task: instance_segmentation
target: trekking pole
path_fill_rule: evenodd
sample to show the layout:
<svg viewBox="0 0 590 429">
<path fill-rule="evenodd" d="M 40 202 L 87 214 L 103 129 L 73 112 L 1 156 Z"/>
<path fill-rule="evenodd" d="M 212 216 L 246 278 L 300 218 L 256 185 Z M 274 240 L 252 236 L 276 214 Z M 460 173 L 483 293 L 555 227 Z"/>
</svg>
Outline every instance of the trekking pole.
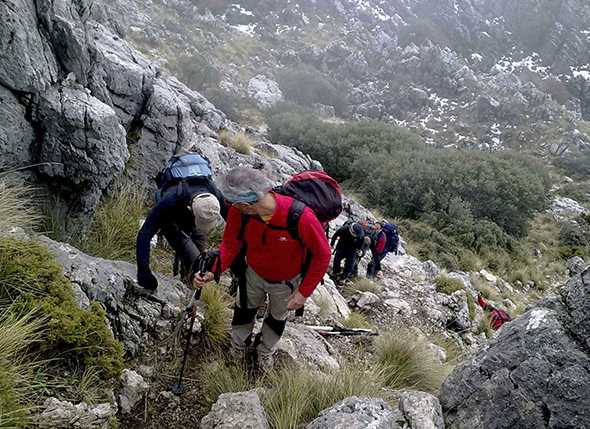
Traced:
<svg viewBox="0 0 590 429">
<path fill-rule="evenodd" d="M 201 287 L 194 292 L 191 303 L 187 309 L 187 312 L 190 308 L 191 321 L 189 331 L 185 345 L 183 359 L 178 379 L 178 381 L 172 385 L 170 389 L 172 393 L 178 396 L 182 395 L 185 389 L 182 383 L 183 376 L 186 366 L 194 325 L 196 317 L 197 309 L 197 302 L 200 298 L 201 294 Z"/>
<path fill-rule="evenodd" d="M 188 313 L 190 310 L 190 317 L 191 319 L 189 331 L 185 345 L 183 359 L 177 383 L 173 384 L 170 389 L 172 393 L 178 396 L 182 395 L 185 389 L 182 383 L 183 376 L 186 366 L 190 344 L 192 337 L 197 310 L 197 303 L 201 296 L 202 288 L 197 288 L 194 293 L 190 304 L 185 311 Z M 198 257 L 195 263 L 196 268 L 195 273 L 204 274 L 206 262 L 206 258 L 203 254 Z"/>
</svg>

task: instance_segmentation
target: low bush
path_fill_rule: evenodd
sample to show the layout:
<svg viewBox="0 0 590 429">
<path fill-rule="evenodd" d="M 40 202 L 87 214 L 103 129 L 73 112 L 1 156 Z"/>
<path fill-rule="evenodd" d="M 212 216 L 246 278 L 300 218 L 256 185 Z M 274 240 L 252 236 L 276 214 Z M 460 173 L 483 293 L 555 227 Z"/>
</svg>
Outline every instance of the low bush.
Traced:
<svg viewBox="0 0 590 429">
<path fill-rule="evenodd" d="M 381 378 L 386 386 L 395 389 L 415 389 L 433 392 L 438 389 L 448 372 L 448 368 L 440 364 L 424 339 L 417 338 L 415 334 L 405 331 L 397 331 L 382 335 L 375 341 L 376 349 L 376 363 Z"/>
<path fill-rule="evenodd" d="M 307 65 L 299 65 L 299 66 L 282 69 L 277 74 L 277 79 L 281 90 L 287 100 L 294 102 L 302 106 L 311 106 L 317 103 L 333 106 L 337 114 L 341 115 L 346 111 L 347 105 L 347 100 L 343 95 L 345 92 L 340 88 L 338 83 L 323 75 L 319 70 Z"/>
<path fill-rule="evenodd" d="M 106 322 L 106 314 L 101 305 L 95 302 L 86 310 L 80 308 L 76 303 L 71 286 L 62 273 L 61 268 L 42 244 L 3 237 L 0 241 L 0 300 L 12 303 L 11 310 L 17 312 L 36 312 L 47 319 L 43 326 L 45 330 L 44 340 L 37 345 L 43 355 L 49 358 L 57 357 L 78 367 L 93 366 L 99 368 L 102 376 L 108 378 L 118 375 L 123 366 L 123 346 L 113 336 Z"/>
<path fill-rule="evenodd" d="M 464 284 L 459 280 L 448 276 L 444 274 L 440 274 L 434 279 L 437 291 L 443 293 L 450 295 L 456 291 L 464 289 Z"/>
</svg>

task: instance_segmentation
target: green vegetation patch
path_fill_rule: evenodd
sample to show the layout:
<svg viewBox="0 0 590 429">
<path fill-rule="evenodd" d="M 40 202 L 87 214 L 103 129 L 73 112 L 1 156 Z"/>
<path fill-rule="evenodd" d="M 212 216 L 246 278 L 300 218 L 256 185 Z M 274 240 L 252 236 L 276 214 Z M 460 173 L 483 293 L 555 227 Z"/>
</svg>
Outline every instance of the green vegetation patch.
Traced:
<svg viewBox="0 0 590 429">
<path fill-rule="evenodd" d="M 10 238 L 0 238 L 0 301 L 11 303 L 11 311 L 17 314 L 35 312 L 46 320 L 44 324 L 45 334 L 42 341 L 38 343 L 39 350 L 46 358 L 57 358 L 80 367 L 91 366 L 98 368 L 102 376 L 106 378 L 117 376 L 123 368 L 123 346 L 113 338 L 106 322 L 106 312 L 99 303 L 92 303 L 89 309 L 80 309 L 76 303 L 70 283 L 62 274 L 61 268 L 42 244 Z"/>
</svg>

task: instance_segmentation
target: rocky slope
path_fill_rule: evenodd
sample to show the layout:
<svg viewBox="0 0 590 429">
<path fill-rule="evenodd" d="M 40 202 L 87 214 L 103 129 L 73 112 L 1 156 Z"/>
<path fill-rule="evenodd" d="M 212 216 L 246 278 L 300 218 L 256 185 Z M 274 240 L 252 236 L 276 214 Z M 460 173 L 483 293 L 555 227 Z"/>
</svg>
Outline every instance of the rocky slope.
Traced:
<svg viewBox="0 0 590 429">
<path fill-rule="evenodd" d="M 590 388 L 589 305 L 590 272 L 586 264 L 571 267 L 577 273 L 560 292 L 559 296 L 550 297 L 503 328 L 498 337 L 485 349 L 472 359 L 459 366 L 444 383 L 440 395 L 448 428 L 479 428 L 498 427 L 525 428 L 581 428 L 590 426 L 590 410 L 586 397 Z"/>
<path fill-rule="evenodd" d="M 167 67 L 182 75 L 197 88 L 222 89 L 224 104 L 237 104 L 238 97 L 249 97 L 263 110 L 285 96 L 276 82 L 284 70 L 312 67 L 313 73 L 331 79 L 338 92 L 347 96 L 342 106 L 325 96 L 313 106 L 319 113 L 333 115 L 334 110 L 347 117 L 380 119 L 415 129 L 430 143 L 446 146 L 475 147 L 491 150 L 510 147 L 546 154 L 562 154 L 566 151 L 589 147 L 590 138 L 588 134 L 590 73 L 588 51 L 590 40 L 587 24 L 590 10 L 585 2 L 578 0 L 551 2 L 547 0 L 528 0 L 524 2 L 464 0 L 414 0 L 392 1 L 373 0 L 297 1 L 152 1 L 118 0 L 117 5 L 129 19 L 128 37 L 145 51 L 167 60 Z M 314 82 L 300 82 L 301 89 Z"/>
</svg>

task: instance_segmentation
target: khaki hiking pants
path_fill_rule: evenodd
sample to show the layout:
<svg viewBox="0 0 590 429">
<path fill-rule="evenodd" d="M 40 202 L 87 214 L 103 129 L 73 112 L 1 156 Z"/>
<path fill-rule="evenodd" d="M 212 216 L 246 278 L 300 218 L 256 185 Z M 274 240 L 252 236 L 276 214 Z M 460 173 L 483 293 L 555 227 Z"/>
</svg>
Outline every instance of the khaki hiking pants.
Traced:
<svg viewBox="0 0 590 429">
<path fill-rule="evenodd" d="M 249 345 L 254 345 L 260 355 L 268 355 L 273 353 L 285 327 L 288 313 L 287 306 L 288 298 L 298 287 L 300 283 L 300 275 L 288 281 L 278 282 L 269 282 L 256 274 L 249 266 L 246 273 L 247 309 L 241 308 L 240 303 L 240 290 L 237 294 L 232 325 L 232 346 L 236 349 L 242 351 Z M 252 333 L 258 308 L 265 304 L 267 294 L 269 299 L 265 319 L 261 331 L 257 337 L 253 338 Z"/>
</svg>

